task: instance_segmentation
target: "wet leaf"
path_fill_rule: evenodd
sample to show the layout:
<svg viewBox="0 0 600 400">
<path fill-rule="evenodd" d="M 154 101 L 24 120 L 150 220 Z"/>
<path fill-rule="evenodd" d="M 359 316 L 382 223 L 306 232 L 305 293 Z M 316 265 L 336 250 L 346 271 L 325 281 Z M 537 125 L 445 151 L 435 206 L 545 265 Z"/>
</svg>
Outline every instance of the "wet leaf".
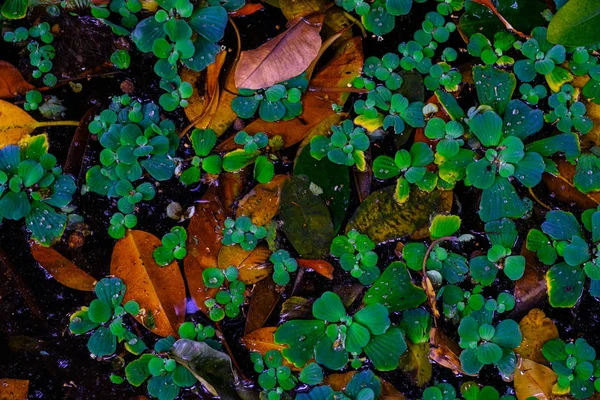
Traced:
<svg viewBox="0 0 600 400">
<path fill-rule="evenodd" d="M 256 49 L 242 52 L 235 73 L 235 83 L 237 88 L 256 89 L 266 88 L 297 76 L 307 69 L 307 68 L 317 55 L 322 41 L 319 33 L 322 27 L 324 15 L 316 14 L 305 18 L 300 17 L 289 22 L 288 29 Z"/>
<path fill-rule="evenodd" d="M 299 16 L 304 16 L 315 13 L 321 13 L 325 12 L 330 4 L 329 0 L 288 0 L 280 3 L 280 8 L 282 13 L 288 20 L 292 20 Z"/>
<path fill-rule="evenodd" d="M 364 152 L 366 166 L 364 171 L 361 171 L 355 168 L 353 172 L 355 184 L 360 202 L 364 201 L 367 198 L 371 191 L 371 186 L 373 179 L 372 161 L 370 148 Z"/>
<path fill-rule="evenodd" d="M 552 320 L 546 316 L 542 310 L 534 308 L 518 323 L 523 337 L 521 345 L 514 351 L 523 358 L 528 359 L 541 364 L 548 364 L 541 351 L 543 345 L 549 340 L 560 337 L 556 326 Z"/>
<path fill-rule="evenodd" d="M 28 396 L 29 384 L 29 380 L 14 379 L 4 378 L 0 378 L 0 400 L 27 400 Z"/>
<path fill-rule="evenodd" d="M 232 17 L 243 17 L 251 15 L 255 13 L 264 9 L 263 5 L 259 3 L 247 3 L 241 8 L 240 9 L 230 13 L 228 14 Z"/>
<path fill-rule="evenodd" d="M 514 295 L 516 302 L 515 309 L 515 313 L 522 314 L 538 303 L 546 297 L 547 286 L 544 272 L 541 268 L 540 264 L 534 252 L 528 251 L 523 244 L 521 251 L 521 255 L 525 257 L 526 265 L 524 275 L 516 282 L 514 290 Z"/>
<path fill-rule="evenodd" d="M 282 230 L 301 257 L 314 258 L 320 258 L 328 254 L 330 245 L 334 235 L 330 213 L 325 203 L 310 190 L 308 179 L 304 176 L 295 176 L 290 180 L 285 182 L 282 189 L 280 211 L 280 219 L 282 223 Z"/>
<path fill-rule="evenodd" d="M 271 272 L 272 268 L 268 261 L 272 253 L 268 248 L 260 246 L 251 251 L 247 251 L 236 245 L 234 246 L 223 246 L 219 252 L 218 257 L 218 268 L 225 269 L 230 266 L 235 266 L 239 271 L 239 279 L 246 284 L 253 284 L 258 282 L 267 277 Z"/>
<path fill-rule="evenodd" d="M 243 389 L 235 371 L 234 371 L 230 357 L 225 353 L 214 349 L 205 343 L 184 339 L 177 340 L 170 351 L 171 357 L 187 368 L 202 384 L 209 392 L 223 400 L 240 400 L 241 398 L 237 391 Z"/>
<path fill-rule="evenodd" d="M 426 296 L 422 288 L 413 284 L 412 280 L 406 265 L 402 262 L 397 261 L 391 263 L 366 293 L 363 299 L 364 305 L 379 303 L 387 307 L 390 313 L 402 311 L 412 308 L 416 308 L 426 300 Z"/>
<path fill-rule="evenodd" d="M 274 341 L 274 333 L 278 327 L 264 327 L 244 335 L 241 339 L 242 344 L 247 348 L 249 352 L 258 352 L 263 355 L 270 350 L 282 350 L 288 346 L 276 344 Z"/>
<path fill-rule="evenodd" d="M 432 378 L 432 365 L 429 358 L 430 346 L 428 342 L 417 344 L 409 343 L 408 344 L 408 349 L 406 353 L 401 356 L 399 365 L 401 369 L 409 375 L 411 379 L 417 386 L 422 387 L 426 385 Z"/>
<path fill-rule="evenodd" d="M 28 91 L 34 89 L 35 87 L 26 81 L 16 67 L 5 61 L 0 60 L 0 98 L 9 98 L 24 94 Z"/>
<path fill-rule="evenodd" d="M 305 259 L 299 258 L 297 261 L 299 267 L 307 269 L 311 269 L 316 272 L 330 280 L 334 279 L 333 278 L 334 267 L 328 262 L 324 260 Z"/>
<path fill-rule="evenodd" d="M 459 357 L 461 350 L 457 343 L 437 328 L 432 328 L 430 331 L 430 341 L 431 347 L 429 355 L 430 358 L 441 366 L 450 369 L 455 374 L 460 374 L 472 376 L 463 371 Z"/>
<path fill-rule="evenodd" d="M 277 290 L 277 286 L 270 277 L 257 283 L 252 290 L 252 294 L 249 303 L 244 332 L 247 333 L 252 332 L 263 327 L 269 317 L 278 303 L 281 297 L 281 293 Z"/>
<path fill-rule="evenodd" d="M 346 166 L 333 163 L 326 157 L 320 160 L 316 160 L 310 153 L 310 147 L 306 146 L 300 152 L 295 161 L 294 172 L 294 176 L 304 175 L 308 178 L 309 184 L 318 186 L 322 192 L 318 196 L 324 200 L 330 211 L 333 225 L 334 233 L 339 230 L 346 216 L 350 201 L 350 186 L 349 171 Z"/>
<path fill-rule="evenodd" d="M 528 359 L 519 358 L 515 369 L 514 378 L 515 393 L 518 400 L 525 400 L 532 397 L 541 400 L 548 400 L 556 398 L 552 393 L 552 386 L 557 382 L 557 376 L 552 369 Z"/>
<path fill-rule="evenodd" d="M 595 0 L 573 0 L 563 5 L 554 16 L 549 24 L 547 38 L 549 42 L 572 47 L 584 46 L 596 43 L 597 39 L 600 34 L 600 11 L 598 4 Z"/>
<path fill-rule="evenodd" d="M 63 285 L 73 289 L 84 291 L 93 291 L 96 283 L 95 279 L 58 252 L 52 248 L 42 246 L 32 241 L 30 244 L 31 251 L 33 256 L 43 269 L 49 273 L 53 278 Z"/>
<path fill-rule="evenodd" d="M 136 300 L 145 312 L 135 318 L 154 333 L 160 336 L 176 335 L 178 327 L 185 319 L 186 294 L 185 285 L 176 261 L 163 268 L 156 264 L 152 255 L 154 250 L 161 245 L 161 240 L 155 236 L 140 230 L 130 230 L 125 237 L 116 242 L 112 256 L 110 273 L 121 278 L 127 287 L 124 303 L 130 300 Z M 154 320 L 154 328 L 150 329 L 148 325 L 148 318 L 151 312 Z"/>
<path fill-rule="evenodd" d="M 312 315 L 312 303 L 307 299 L 303 297 L 297 296 L 292 296 L 283 303 L 281 308 L 280 319 L 282 321 L 287 321 L 295 319 L 309 319 Z"/>
<path fill-rule="evenodd" d="M 573 183 L 573 178 L 575 174 L 575 166 L 563 160 L 559 160 L 557 163 L 558 170 L 560 174 L 557 176 L 547 173 L 543 174 L 543 180 L 548 188 L 556 197 L 559 200 L 566 203 L 574 203 L 582 209 L 595 208 L 600 204 L 600 193 L 595 193 L 593 192 L 585 194 L 578 190 Z"/>
<path fill-rule="evenodd" d="M 288 175 L 276 175 L 269 183 L 257 185 L 245 196 L 239 202 L 236 216 L 248 216 L 252 219 L 252 223 L 260 226 L 264 225 L 273 219 L 279 211 L 281 189 L 284 182 L 288 179 Z"/>
<path fill-rule="evenodd" d="M 325 378 L 324 383 L 330 386 L 335 391 L 341 391 L 345 388 L 357 371 L 350 371 L 345 373 L 330 374 Z M 381 384 L 381 393 L 378 398 L 380 400 L 401 400 L 405 399 L 404 395 L 400 392 L 390 383 L 379 377 Z"/>
<path fill-rule="evenodd" d="M 452 204 L 452 191 L 441 191 L 435 190 L 429 194 L 414 187 L 407 203 L 399 204 L 394 198 L 395 186 L 390 186 L 374 192 L 361 203 L 350 220 L 346 228 L 346 232 L 354 229 L 366 234 L 375 242 L 379 243 L 408 236 L 429 223 L 430 216 L 435 213 L 449 212 Z"/>
</svg>

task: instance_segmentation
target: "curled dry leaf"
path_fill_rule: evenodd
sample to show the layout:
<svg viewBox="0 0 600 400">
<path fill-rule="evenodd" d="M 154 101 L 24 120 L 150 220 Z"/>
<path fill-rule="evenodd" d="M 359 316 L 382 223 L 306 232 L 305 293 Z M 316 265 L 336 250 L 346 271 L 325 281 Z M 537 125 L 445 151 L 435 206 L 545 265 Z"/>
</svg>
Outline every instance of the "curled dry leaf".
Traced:
<svg viewBox="0 0 600 400">
<path fill-rule="evenodd" d="M 333 280 L 333 275 L 334 269 L 333 265 L 328 262 L 324 260 L 306 259 L 299 258 L 297 261 L 299 267 L 312 270 L 325 277 L 330 280 Z"/>
<path fill-rule="evenodd" d="M 457 343 L 456 343 L 449 337 L 437 328 L 432 328 L 430 331 L 430 344 L 431 346 L 429 355 L 430 359 L 442 366 L 449 369 L 456 374 L 461 374 L 471 376 L 477 376 L 475 375 L 468 374 L 462 369 L 459 357 L 461 350 Z"/>
<path fill-rule="evenodd" d="M 242 216 L 248 216 L 252 219 L 252 223 L 260 226 L 264 225 L 273 219 L 279 211 L 280 197 L 282 185 L 289 177 L 286 175 L 276 175 L 269 183 L 256 185 L 245 197 L 240 200 L 237 211 L 237 217 Z"/>
<path fill-rule="evenodd" d="M 357 372 L 358 371 L 350 371 L 345 373 L 330 374 L 324 379 L 324 383 L 330 386 L 335 391 L 340 391 L 344 390 L 346 386 Z M 393 385 L 386 381 L 381 378 L 379 378 L 381 382 L 381 393 L 378 399 L 381 400 L 401 400 L 405 399 L 404 395 L 396 389 Z"/>
<path fill-rule="evenodd" d="M 244 333 L 252 332 L 263 327 L 269 317 L 278 303 L 281 297 L 281 293 L 277 290 L 277 286 L 271 277 L 266 278 L 268 279 L 263 279 L 254 286 L 249 303 Z"/>
<path fill-rule="evenodd" d="M 519 323 L 523 338 L 521 345 L 514 351 L 523 358 L 528 359 L 541 364 L 549 364 L 543 355 L 541 350 L 544 344 L 548 341 L 559 337 L 558 329 L 552 320 L 546 316 L 541 309 L 533 308 Z"/>
<path fill-rule="evenodd" d="M 135 318 L 154 333 L 160 336 L 176 335 L 179 325 L 184 322 L 186 309 L 186 296 L 185 285 L 176 260 L 164 267 L 157 266 L 152 254 L 154 250 L 161 245 L 161 240 L 155 236 L 146 232 L 138 230 L 132 230 L 116 243 L 112 255 L 110 273 L 121 278 L 127 287 L 124 303 L 130 300 L 136 300 L 145 312 Z M 149 320 L 150 312 L 154 320 L 154 327 L 150 326 Z"/>
<path fill-rule="evenodd" d="M 82 270 L 58 252 L 52 248 L 42 246 L 32 241 L 30 244 L 31 251 L 33 256 L 43 269 L 49 273 L 53 278 L 63 285 L 73 289 L 84 291 L 93 291 L 97 280 Z"/>
<path fill-rule="evenodd" d="M 320 36 L 324 15 L 319 13 L 309 16 L 296 18 L 288 23 L 288 29 L 256 49 L 242 52 L 235 73 L 235 83 L 237 88 L 243 88 L 255 90 L 269 87 L 277 83 L 282 82 L 297 76 L 305 71 L 318 54 L 322 41 Z"/>
<path fill-rule="evenodd" d="M 26 81 L 18 69 L 8 62 L 0 60 L 0 98 L 9 98 L 24 94 L 30 90 L 35 89 L 35 87 Z"/>
<path fill-rule="evenodd" d="M 523 358 L 519 358 L 514 375 L 514 381 L 515 393 L 518 400 L 525 400 L 529 398 L 534 398 L 540 400 L 548 400 L 556 398 L 552 393 L 552 388 L 557 380 L 557 376 L 552 369 L 528 359 Z"/>
<path fill-rule="evenodd" d="M 521 315 L 542 300 L 546 296 L 547 288 L 545 273 L 542 269 L 539 261 L 534 253 L 526 249 L 525 245 L 522 245 L 521 254 L 526 259 L 526 265 L 524 275 L 516 282 L 514 292 L 516 303 L 514 312 Z"/>
<path fill-rule="evenodd" d="M 268 248 L 260 246 L 251 251 L 244 250 L 238 245 L 233 246 L 223 246 L 219 252 L 218 257 L 218 268 L 225 269 L 230 266 L 235 266 L 239 271 L 239 279 L 246 284 L 253 284 L 258 282 L 267 277 L 271 272 L 272 268 L 268 260 L 272 253 Z"/>
<path fill-rule="evenodd" d="M 557 164 L 559 175 L 557 176 L 547 173 L 543 175 L 543 180 L 547 187 L 556 197 L 559 200 L 566 203 L 574 203 L 582 209 L 595 208 L 600 204 L 600 193 L 598 192 L 585 194 L 578 190 L 573 183 L 573 178 L 575 174 L 575 166 L 564 160 L 559 160 Z"/>
<path fill-rule="evenodd" d="M 0 400 L 27 400 L 28 396 L 29 380 L 14 379 L 4 378 L 0 378 Z"/>
</svg>

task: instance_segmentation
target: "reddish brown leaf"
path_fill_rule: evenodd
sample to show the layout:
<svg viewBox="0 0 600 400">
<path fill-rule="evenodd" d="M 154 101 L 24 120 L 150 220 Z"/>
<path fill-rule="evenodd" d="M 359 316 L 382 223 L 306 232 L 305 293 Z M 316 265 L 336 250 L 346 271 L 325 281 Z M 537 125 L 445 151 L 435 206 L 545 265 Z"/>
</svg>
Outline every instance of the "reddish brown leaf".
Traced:
<svg viewBox="0 0 600 400">
<path fill-rule="evenodd" d="M 249 304 L 244 333 L 252 332 L 260 328 L 262 328 L 278 303 L 281 296 L 281 292 L 277 290 L 277 286 L 270 277 L 259 282 L 253 288 Z"/>
<path fill-rule="evenodd" d="M 259 11 L 264 9 L 263 5 L 259 3 L 248 3 L 243 6 L 243 7 L 236 11 L 230 13 L 228 14 L 232 17 L 242 17 L 251 15 Z"/>
<path fill-rule="evenodd" d="M 315 14 L 307 17 L 299 17 L 287 23 L 288 29 L 256 49 L 242 52 L 235 73 L 235 83 L 237 88 L 244 88 L 256 90 L 269 87 L 277 83 L 282 82 L 297 76 L 305 71 L 318 54 L 322 41 L 319 33 L 322 27 L 324 14 Z"/>
<path fill-rule="evenodd" d="M 34 89 L 36 88 L 25 80 L 20 72 L 11 64 L 5 61 L 0 60 L 0 98 L 9 98 L 24 94 L 30 90 Z"/>
<path fill-rule="evenodd" d="M 540 263 L 534 253 L 526 249 L 524 244 L 521 250 L 521 255 L 525 257 L 526 265 L 524 274 L 515 284 L 514 294 L 516 302 L 515 311 L 518 315 L 525 312 L 542 300 L 546 296 L 547 290 L 547 286 L 544 272 L 541 268 Z"/>
<path fill-rule="evenodd" d="M 305 259 L 297 259 L 298 266 L 302 268 L 311 269 L 328 279 L 333 280 L 333 275 L 334 269 L 333 265 L 328 262 L 324 260 Z"/>
<path fill-rule="evenodd" d="M 136 319 L 156 334 L 160 336 L 176 336 L 179 325 L 185 320 L 186 304 L 186 296 L 185 285 L 176 261 L 164 267 L 158 266 L 154 260 L 152 252 L 162 244 L 159 238 L 143 231 L 133 230 L 115 244 L 111 261 L 111 274 L 120 277 L 127 287 L 124 302 L 135 299 L 144 311 Z M 148 318 L 151 312 L 154 322 L 154 327 L 148 326 Z"/>
<path fill-rule="evenodd" d="M 73 289 L 84 291 L 93 291 L 96 283 L 95 279 L 75 265 L 69 260 L 52 248 L 42 246 L 32 241 L 30 244 L 31 251 L 33 256 L 40 265 L 45 270 L 55 279 L 63 285 Z"/>
<path fill-rule="evenodd" d="M 192 257 L 185 259 L 184 266 L 184 273 L 190 295 L 194 301 L 198 309 L 200 309 L 208 317 L 209 311 L 204 302 L 210 298 L 214 298 L 219 290 L 215 289 L 207 288 L 204 283 L 202 275 L 204 268 L 201 267 L 196 259 Z"/>
<path fill-rule="evenodd" d="M 230 172 L 223 172 L 219 175 L 217 193 L 225 210 L 228 215 L 233 215 L 233 212 L 235 204 L 243 194 L 243 191 L 247 180 L 250 176 L 251 169 L 253 166 L 251 165 L 236 173 Z"/>
<path fill-rule="evenodd" d="M 566 203 L 574 203 L 582 209 L 595 208 L 600 204 L 600 193 L 596 192 L 584 194 L 573 185 L 573 179 L 575 172 L 575 166 L 563 160 L 559 160 L 557 163 L 559 175 L 557 176 L 547 173 L 543 176 L 544 182 L 548 188 L 556 197 L 559 200 Z"/>
<path fill-rule="evenodd" d="M 29 380 L 14 379 L 4 378 L 0 378 L 0 400 L 27 400 L 28 396 Z"/>
<path fill-rule="evenodd" d="M 80 176 L 81 168 L 86 149 L 88 138 L 90 134 L 88 128 L 89 124 L 99 112 L 99 107 L 91 107 L 84 115 L 81 120 L 79 125 L 75 131 L 69 149 L 65 163 L 64 162 L 63 172 L 72 175 L 76 177 Z"/>
</svg>

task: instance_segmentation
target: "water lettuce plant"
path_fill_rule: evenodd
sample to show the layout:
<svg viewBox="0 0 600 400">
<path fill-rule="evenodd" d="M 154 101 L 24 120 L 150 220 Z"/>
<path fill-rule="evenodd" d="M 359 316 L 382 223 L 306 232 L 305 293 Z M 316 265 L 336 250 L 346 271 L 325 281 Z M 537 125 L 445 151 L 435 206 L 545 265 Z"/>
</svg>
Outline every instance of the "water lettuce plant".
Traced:
<svg viewBox="0 0 600 400">
<path fill-rule="evenodd" d="M 258 243 L 258 241 L 266 237 L 266 230 L 264 227 L 255 225 L 249 217 L 246 216 L 242 216 L 235 219 L 227 218 L 224 223 L 222 244 L 227 245 L 233 245 L 237 244 L 245 250 L 249 251 L 254 249 Z"/>
<path fill-rule="evenodd" d="M 274 175 L 274 165 L 273 160 L 276 159 L 275 155 L 267 153 L 268 150 L 269 140 L 265 133 L 259 132 L 253 135 L 249 135 L 244 131 L 239 131 L 234 138 L 236 144 L 244 147 L 227 153 L 223 156 L 222 164 L 223 170 L 229 172 L 238 172 L 245 167 L 254 163 L 254 178 L 260 183 L 266 183 L 270 182 Z"/>
<path fill-rule="evenodd" d="M 153 256 L 158 265 L 163 266 L 168 265 L 176 259 L 179 260 L 183 260 L 187 254 L 186 248 L 187 236 L 187 232 L 184 227 L 177 226 L 172 228 L 170 232 L 164 235 L 161 240 L 162 245 L 156 248 L 153 253 Z"/>
<path fill-rule="evenodd" d="M 194 129 L 190 135 L 191 144 L 195 154 L 191 159 L 189 167 L 182 171 L 179 177 L 181 183 L 187 186 L 200 182 L 202 171 L 215 175 L 221 173 L 222 163 L 222 158 L 217 154 L 210 154 L 216 144 L 217 136 L 215 132 L 211 129 Z"/>
<path fill-rule="evenodd" d="M 370 370 L 365 370 L 355 374 L 345 387 L 342 392 L 336 392 L 329 385 L 317 386 L 306 393 L 301 393 L 296 396 L 296 400 L 312 400 L 347 399 L 351 400 L 378 399 L 381 394 L 382 388 L 380 379 Z"/>
<path fill-rule="evenodd" d="M 314 136 L 310 142 L 310 153 L 315 159 L 320 160 L 326 157 L 334 163 L 342 165 L 351 166 L 355 165 L 360 170 L 364 170 L 366 165 L 364 152 L 368 149 L 370 144 L 369 139 L 364 129 L 360 127 L 356 127 L 350 120 L 345 120 L 339 125 L 335 126 L 331 126 L 332 135 L 330 137 L 318 135 Z"/>
<path fill-rule="evenodd" d="M 347 235 L 340 235 L 334 238 L 330 247 L 330 253 L 334 256 L 338 258 L 341 266 L 344 270 L 349 272 L 353 277 L 358 279 L 364 286 L 373 283 L 380 275 L 380 271 L 377 266 L 378 256 L 373 250 L 375 247 L 375 243 L 369 239 L 368 235 L 362 234 L 355 230 L 350 230 Z"/>
</svg>

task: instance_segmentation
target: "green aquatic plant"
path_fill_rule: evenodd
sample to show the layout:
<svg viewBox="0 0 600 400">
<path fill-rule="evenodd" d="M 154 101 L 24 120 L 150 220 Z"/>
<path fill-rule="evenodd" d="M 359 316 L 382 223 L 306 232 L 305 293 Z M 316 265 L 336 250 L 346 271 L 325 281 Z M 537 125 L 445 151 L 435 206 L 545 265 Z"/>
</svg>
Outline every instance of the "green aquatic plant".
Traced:
<svg viewBox="0 0 600 400">
<path fill-rule="evenodd" d="M 548 105 L 553 109 L 549 113 L 545 114 L 544 118 L 546 122 L 555 124 L 559 131 L 567 133 L 571 132 L 573 129 L 580 134 L 585 135 L 593 128 L 593 123 L 590 118 L 585 116 L 587 111 L 584 103 L 580 101 L 576 101 L 574 97 L 574 89 L 572 85 L 566 84 L 561 87 L 560 92 L 552 94 L 548 100 Z"/>
<path fill-rule="evenodd" d="M 264 227 L 253 224 L 250 218 L 246 216 L 240 216 L 234 220 L 230 218 L 227 218 L 224 223 L 223 236 L 221 243 L 225 245 L 235 245 L 237 244 L 245 250 L 250 251 L 254 249 L 258 243 L 258 241 L 266 237 L 266 228 Z"/>
<path fill-rule="evenodd" d="M 494 35 L 494 39 L 493 43 L 486 37 L 480 33 L 473 34 L 470 38 L 467 47 L 469 54 L 473 56 L 478 57 L 487 65 L 509 66 L 514 64 L 514 59 L 506 54 L 505 53 L 512 49 L 515 42 L 515 38 L 511 33 L 505 32 L 496 32 Z"/>
<path fill-rule="evenodd" d="M 191 160 L 188 168 L 182 171 L 179 177 L 181 183 L 187 186 L 198 183 L 201 179 L 202 171 L 215 175 L 220 174 L 222 167 L 222 158 L 217 154 L 210 154 L 216 144 L 217 136 L 215 132 L 211 129 L 194 129 L 190 136 L 191 142 L 195 155 Z"/>
<path fill-rule="evenodd" d="M 186 248 L 187 232 L 183 227 L 176 226 L 171 229 L 171 231 L 163 236 L 161 240 L 161 245 L 154 250 L 153 255 L 156 262 L 159 266 L 166 266 L 173 262 L 175 259 L 179 260 L 183 260 L 187 254 Z"/>
<path fill-rule="evenodd" d="M 116 350 L 117 343 L 124 343 L 125 349 L 133 354 L 138 355 L 144 352 L 147 348 L 144 342 L 126 326 L 124 321 L 128 315 L 135 317 L 140 311 L 139 303 L 133 301 L 129 301 L 123 305 L 121 305 L 126 292 L 126 285 L 118 278 L 103 278 L 95 285 L 94 292 L 97 298 L 93 300 L 88 307 L 84 307 L 70 316 L 69 330 L 74 334 L 79 335 L 94 331 L 87 341 L 87 346 L 91 354 L 95 357 L 112 356 Z"/>
<path fill-rule="evenodd" d="M 363 128 L 357 127 L 349 120 L 345 120 L 339 125 L 331 127 L 332 135 L 329 137 L 318 135 L 314 136 L 310 142 L 310 155 L 319 161 L 325 157 L 334 163 L 342 165 L 351 166 L 356 165 L 359 170 L 365 170 L 366 164 L 364 152 L 369 148 L 369 138 Z"/>
<path fill-rule="evenodd" d="M 224 171 L 231 172 L 237 172 L 245 167 L 254 163 L 254 178 L 260 183 L 266 183 L 270 182 L 274 175 L 274 165 L 273 160 L 277 159 L 276 155 L 267 153 L 269 142 L 268 136 L 264 132 L 259 132 L 253 135 L 250 135 L 244 131 L 239 131 L 234 138 L 236 144 L 243 146 L 243 149 L 239 149 L 226 153 L 223 157 L 222 167 Z"/>
<path fill-rule="evenodd" d="M 355 374 L 345 387 L 342 392 L 336 392 L 328 385 L 314 387 L 308 393 L 299 393 L 296 397 L 297 400 L 329 400 L 333 399 L 356 400 L 378 399 L 381 394 L 382 388 L 380 379 L 370 370 L 365 370 Z"/>
<path fill-rule="evenodd" d="M 240 308 L 243 304 L 245 300 L 244 293 L 246 289 L 246 285 L 237 278 L 239 275 L 229 273 L 224 275 L 228 281 L 228 288 L 219 290 L 216 294 L 214 298 L 206 299 L 205 304 L 209 311 L 209 317 L 216 322 L 223 320 L 226 316 L 229 318 L 234 318 L 240 315 L 241 311 Z"/>
<path fill-rule="evenodd" d="M 283 286 L 287 285 L 290 281 L 290 274 L 296 271 L 298 267 L 298 263 L 295 258 L 291 257 L 288 251 L 280 249 L 276 251 L 270 256 L 269 260 L 273 265 L 273 280 L 277 285 Z"/>
<path fill-rule="evenodd" d="M 399 357 L 407 349 L 402 333 L 398 328 L 392 327 L 386 307 L 378 303 L 369 304 L 350 317 L 347 312 L 338 295 L 332 292 L 328 291 L 313 303 L 312 312 L 315 319 L 309 320 L 292 320 L 285 323 L 278 328 L 274 334 L 275 342 L 289 346 L 282 351 L 285 358 L 290 362 L 299 367 L 305 365 L 313 356 L 317 363 L 333 370 L 338 370 L 344 368 L 348 362 L 350 355 L 356 356 L 364 353 L 378 370 L 392 370 L 397 367 Z"/>
<path fill-rule="evenodd" d="M 516 304 L 514 296 L 507 292 L 501 292 L 496 299 L 490 298 L 486 299 L 483 295 L 483 286 L 477 285 L 471 290 L 464 290 L 458 286 L 454 285 L 445 285 L 437 292 L 437 298 L 442 300 L 443 312 L 445 317 L 453 322 L 457 323 L 464 317 L 471 314 L 472 312 L 484 309 L 490 312 L 496 312 L 500 314 L 513 310 Z"/>
<path fill-rule="evenodd" d="M 564 46 L 557 44 L 554 45 L 547 40 L 547 29 L 544 27 L 536 27 L 532 32 L 532 37 L 522 44 L 519 49 L 526 58 L 515 62 L 514 67 L 514 72 L 520 81 L 525 82 L 531 82 L 536 78 L 537 74 L 544 75 L 547 80 L 551 81 L 551 75 L 558 66 L 566 60 L 566 50 Z"/>
<path fill-rule="evenodd" d="M 25 220 L 25 226 L 31 233 L 32 239 L 44 246 L 49 246 L 61 237 L 67 224 L 67 215 L 69 211 L 69 207 L 76 189 L 75 181 L 71 176 L 62 173 L 62 168 L 58 166 L 56 157 L 48 152 L 48 144 L 46 135 L 37 135 L 22 146 L 10 145 L 0 148 L 0 223 L 3 219 L 12 220 Z"/>
<path fill-rule="evenodd" d="M 378 258 L 377 254 L 373 251 L 375 244 L 367 235 L 362 234 L 355 230 L 350 230 L 347 235 L 340 235 L 334 238 L 330 247 L 330 253 L 338 259 L 343 270 L 350 272 L 353 277 L 358 279 L 364 285 L 368 285 L 374 282 L 380 275 L 380 271 L 377 266 Z"/>
<path fill-rule="evenodd" d="M 130 67 L 131 58 L 128 51 L 124 49 L 114 51 L 111 55 L 110 60 L 113 65 L 119 69 L 126 69 Z"/>
</svg>

